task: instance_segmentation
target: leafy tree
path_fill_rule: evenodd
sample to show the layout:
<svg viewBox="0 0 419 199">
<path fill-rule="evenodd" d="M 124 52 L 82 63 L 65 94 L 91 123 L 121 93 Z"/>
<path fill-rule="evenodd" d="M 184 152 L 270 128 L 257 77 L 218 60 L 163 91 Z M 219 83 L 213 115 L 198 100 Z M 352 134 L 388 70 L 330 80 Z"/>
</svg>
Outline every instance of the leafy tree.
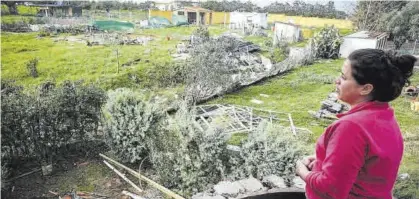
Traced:
<svg viewBox="0 0 419 199">
<path fill-rule="evenodd" d="M 8 7 L 9 11 L 10 14 L 13 15 L 18 15 L 17 5 L 17 1 L 1 1 L 1 4 L 6 5 Z"/>
<path fill-rule="evenodd" d="M 375 1 L 369 0 L 371 1 L 358 1 L 356 7 L 355 12 L 352 17 L 352 20 L 356 27 L 361 30 L 379 31 L 381 29 L 379 23 L 381 18 L 382 18 L 388 13 L 393 11 L 397 11 L 404 7 L 408 2 L 404 1 Z"/>
<path fill-rule="evenodd" d="M 285 3 L 274 2 L 267 6 L 263 8 L 263 12 L 276 13 L 282 13 L 287 15 L 298 16 L 315 17 L 340 18 L 344 18 L 348 15 L 345 12 L 336 10 L 333 1 L 329 1 L 326 5 L 322 5 L 317 3 L 315 4 L 310 4 L 300 0 L 297 0 L 292 3 L 292 5 L 287 2 Z"/>
<path fill-rule="evenodd" d="M 412 2 L 407 3 L 401 10 L 394 10 L 384 15 L 380 22 L 380 28 L 391 33 L 396 49 L 400 49 L 401 46 L 408 40 L 415 40 L 419 38 L 419 2 Z"/>
</svg>

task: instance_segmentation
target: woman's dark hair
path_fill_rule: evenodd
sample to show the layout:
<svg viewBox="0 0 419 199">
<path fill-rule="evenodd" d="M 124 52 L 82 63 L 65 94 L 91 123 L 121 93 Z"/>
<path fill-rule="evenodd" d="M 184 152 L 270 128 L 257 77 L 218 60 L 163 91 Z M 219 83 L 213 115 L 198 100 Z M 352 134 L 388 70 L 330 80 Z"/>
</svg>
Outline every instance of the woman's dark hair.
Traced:
<svg viewBox="0 0 419 199">
<path fill-rule="evenodd" d="M 376 49 L 360 49 L 351 53 L 348 58 L 352 68 L 352 74 L 355 80 L 361 85 L 372 84 L 374 88 L 371 95 L 373 100 L 384 102 L 388 102 L 397 98 L 401 93 L 403 87 L 410 84 L 409 77 L 411 77 L 413 73 L 413 68 L 417 59 L 411 55 L 404 55 L 398 56 L 395 52 Z"/>
</svg>

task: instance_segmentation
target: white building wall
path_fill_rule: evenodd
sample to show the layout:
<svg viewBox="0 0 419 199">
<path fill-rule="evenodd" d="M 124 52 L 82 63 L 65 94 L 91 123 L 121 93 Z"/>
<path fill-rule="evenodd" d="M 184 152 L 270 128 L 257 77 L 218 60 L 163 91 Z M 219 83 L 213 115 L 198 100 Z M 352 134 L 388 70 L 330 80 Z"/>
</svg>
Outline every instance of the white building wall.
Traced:
<svg viewBox="0 0 419 199">
<path fill-rule="evenodd" d="M 354 51 L 358 49 L 368 48 L 372 48 L 375 49 L 377 45 L 377 40 L 375 39 L 371 39 L 351 38 L 343 38 L 343 43 L 341 44 L 339 53 L 342 58 L 346 58 Z"/>
<path fill-rule="evenodd" d="M 275 23 L 275 27 L 274 40 L 274 46 L 277 42 L 281 41 L 290 42 L 298 42 L 300 38 L 300 34 L 301 30 L 300 27 L 282 23 Z"/>
<path fill-rule="evenodd" d="M 265 13 L 258 13 L 238 12 L 231 12 L 230 15 L 230 24 L 231 24 L 230 28 L 237 29 L 245 27 L 253 26 L 260 27 L 266 29 L 267 29 L 268 25 L 267 14 Z"/>
</svg>

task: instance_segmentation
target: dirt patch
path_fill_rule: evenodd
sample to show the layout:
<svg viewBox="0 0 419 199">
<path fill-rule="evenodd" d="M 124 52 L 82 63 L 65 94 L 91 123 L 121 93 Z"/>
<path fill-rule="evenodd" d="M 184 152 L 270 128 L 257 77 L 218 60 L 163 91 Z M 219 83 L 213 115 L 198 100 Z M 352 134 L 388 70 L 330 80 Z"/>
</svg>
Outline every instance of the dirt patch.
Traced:
<svg viewBox="0 0 419 199">
<path fill-rule="evenodd" d="M 135 190 L 127 183 L 105 165 L 102 158 L 97 154 L 103 153 L 109 150 L 103 142 L 87 142 L 68 147 L 71 152 L 67 156 L 59 158 L 54 165 L 54 169 L 50 176 L 43 176 L 41 171 L 36 172 L 8 183 L 8 186 L 1 193 L 1 198 L 14 199 L 20 199 L 51 198 L 58 199 L 58 194 L 61 196 L 73 192 L 71 191 L 98 194 L 105 197 L 99 197 L 113 199 L 124 198 L 121 191 L 127 190 L 135 194 Z M 40 168 L 39 164 L 35 159 L 19 162 L 13 165 L 16 171 L 11 177 L 17 176 Z M 164 198 L 161 192 L 152 188 L 142 181 L 141 186 L 138 179 L 126 174 L 133 182 L 142 188 L 145 192 L 138 194 L 148 198 Z M 144 164 L 141 173 L 151 178 L 155 177 L 152 172 Z M 135 165 L 126 165 L 138 171 Z M 83 150 L 80 150 L 80 145 L 83 145 Z M 118 168 L 122 173 L 122 170 Z"/>
</svg>

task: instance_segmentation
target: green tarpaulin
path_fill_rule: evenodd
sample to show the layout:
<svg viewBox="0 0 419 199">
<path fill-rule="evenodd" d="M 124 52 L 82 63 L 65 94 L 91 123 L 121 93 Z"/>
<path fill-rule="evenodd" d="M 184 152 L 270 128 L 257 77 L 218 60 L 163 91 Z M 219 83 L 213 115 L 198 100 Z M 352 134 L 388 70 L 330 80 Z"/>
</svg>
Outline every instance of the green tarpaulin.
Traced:
<svg viewBox="0 0 419 199">
<path fill-rule="evenodd" d="M 153 16 L 155 17 L 150 17 L 149 20 L 149 26 L 155 28 L 163 27 L 167 27 L 172 25 L 170 21 L 167 19 L 163 17 L 157 16 Z"/>
<path fill-rule="evenodd" d="M 180 15 L 173 15 L 172 17 L 172 21 L 173 25 L 178 26 L 184 25 L 188 25 L 188 21 L 186 16 Z"/>
<path fill-rule="evenodd" d="M 93 24 L 93 26 L 98 28 L 100 30 L 107 30 L 122 31 L 126 31 L 133 30 L 134 28 L 134 24 L 129 22 L 115 21 L 108 20 L 106 21 L 95 21 Z"/>
</svg>

